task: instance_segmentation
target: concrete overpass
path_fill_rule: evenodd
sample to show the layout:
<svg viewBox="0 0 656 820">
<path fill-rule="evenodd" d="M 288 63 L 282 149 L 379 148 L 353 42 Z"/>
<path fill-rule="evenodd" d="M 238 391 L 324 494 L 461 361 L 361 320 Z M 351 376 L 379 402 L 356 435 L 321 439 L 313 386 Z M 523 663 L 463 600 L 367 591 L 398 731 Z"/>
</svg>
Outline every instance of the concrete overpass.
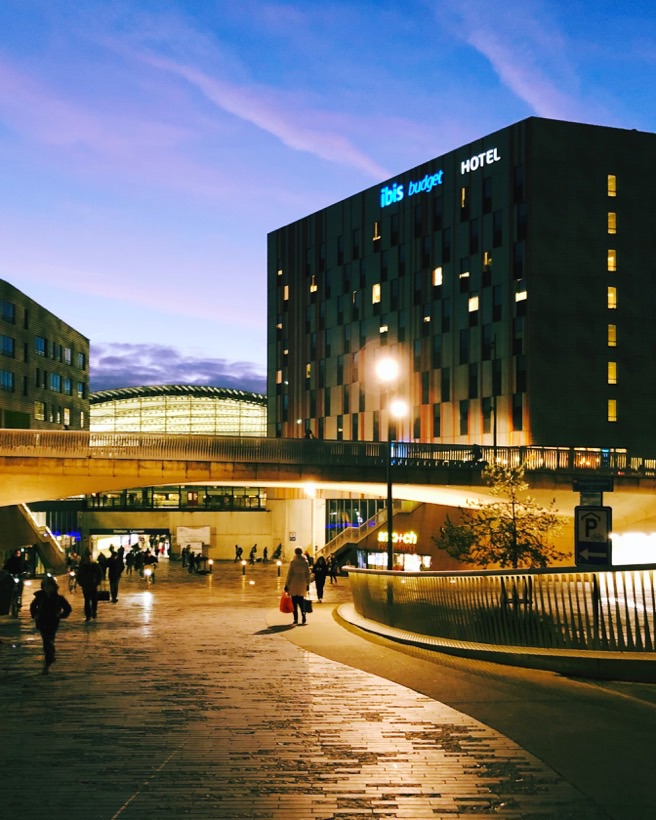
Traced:
<svg viewBox="0 0 656 820">
<path fill-rule="evenodd" d="M 192 484 L 305 487 L 385 497 L 388 443 L 287 439 L 214 437 L 167 434 L 121 433 L 112 434 L 72 431 L 0 430 L 0 506 L 145 486 Z M 526 463 L 531 495 L 546 503 L 555 498 L 560 514 L 571 515 L 581 496 L 573 488 L 574 479 L 601 477 L 613 480 L 614 492 L 603 500 L 613 507 L 615 529 L 656 529 L 656 460 L 632 455 L 624 451 L 558 447 L 483 448 L 483 458 L 490 461 L 495 457 L 509 464 Z M 487 487 L 481 477 L 481 464 L 474 464 L 469 446 L 434 445 L 394 442 L 391 450 L 394 498 L 458 507 L 470 499 L 488 499 Z"/>
</svg>

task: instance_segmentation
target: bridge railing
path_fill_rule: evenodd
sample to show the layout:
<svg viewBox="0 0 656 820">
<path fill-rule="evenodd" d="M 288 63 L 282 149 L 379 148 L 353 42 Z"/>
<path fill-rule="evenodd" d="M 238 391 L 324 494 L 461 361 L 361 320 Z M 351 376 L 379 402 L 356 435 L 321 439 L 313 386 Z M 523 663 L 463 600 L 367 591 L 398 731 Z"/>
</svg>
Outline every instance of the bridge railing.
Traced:
<svg viewBox="0 0 656 820">
<path fill-rule="evenodd" d="M 654 633 L 656 614 L 656 565 L 591 572 L 565 570 L 487 571 L 448 573 L 415 573 L 349 569 L 350 585 L 356 611 L 365 618 L 413 633 L 466 642 L 539 648 L 614 651 L 654 651 L 656 639 Z"/>
<path fill-rule="evenodd" d="M 230 437 L 151 433 L 106 433 L 82 431 L 57 431 L 0 429 L 0 456 L 43 456 L 70 458 L 162 460 L 200 460 L 273 464 L 343 465 L 354 466 L 383 466 L 386 462 L 389 445 L 385 442 L 362 442 L 251 437 Z M 515 465 L 525 463 L 529 470 L 600 472 L 610 474 L 636 473 L 656 477 L 656 458 L 648 458 L 619 449 L 526 446 L 522 447 L 482 447 L 480 457 L 475 459 L 470 445 L 426 444 L 396 441 L 391 444 L 391 458 L 394 466 L 430 469 L 479 469 L 486 463 L 498 462 Z"/>
</svg>

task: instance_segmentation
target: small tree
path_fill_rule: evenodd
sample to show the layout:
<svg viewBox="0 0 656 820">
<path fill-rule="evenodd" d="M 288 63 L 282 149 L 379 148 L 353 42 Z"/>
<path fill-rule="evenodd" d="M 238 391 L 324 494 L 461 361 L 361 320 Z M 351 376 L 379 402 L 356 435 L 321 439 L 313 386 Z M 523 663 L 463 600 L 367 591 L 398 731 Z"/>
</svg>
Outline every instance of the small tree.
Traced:
<svg viewBox="0 0 656 820">
<path fill-rule="evenodd" d="M 541 506 L 531 497 L 523 493 L 529 488 L 524 478 L 525 466 L 510 467 L 492 463 L 481 474 L 490 487 L 493 495 L 505 499 L 487 504 L 480 502 L 468 502 L 468 508 L 459 508 L 462 517 L 459 523 L 454 523 L 448 516 L 438 536 L 433 539 L 439 548 L 458 560 L 467 561 L 482 567 L 495 564 L 503 568 L 534 567 L 543 567 L 565 557 L 565 553 L 559 552 L 549 539 L 561 532 L 564 520 L 554 509 L 555 500 L 546 508 Z"/>
</svg>

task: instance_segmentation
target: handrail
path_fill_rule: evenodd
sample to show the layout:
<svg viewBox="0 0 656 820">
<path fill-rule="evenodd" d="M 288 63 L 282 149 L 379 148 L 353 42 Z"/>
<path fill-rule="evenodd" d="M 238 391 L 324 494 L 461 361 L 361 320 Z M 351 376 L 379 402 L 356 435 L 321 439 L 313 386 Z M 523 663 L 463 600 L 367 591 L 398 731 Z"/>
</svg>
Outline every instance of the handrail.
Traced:
<svg viewBox="0 0 656 820">
<path fill-rule="evenodd" d="M 507 571 L 428 572 L 418 573 L 349 569 L 350 586 L 356 611 L 365 618 L 417 634 L 482 644 L 557 649 L 656 652 L 656 565 L 624 567 L 600 571 L 580 571 L 569 568 Z"/>
<path fill-rule="evenodd" d="M 362 442 L 251 437 L 226 437 L 178 434 L 142 433 L 106 433 L 83 431 L 57 431 L 0 429 L 0 456 L 75 458 L 94 459 L 191 460 L 272 464 L 344 465 L 357 466 L 385 466 L 389 444 L 385 442 Z M 621 449 L 528 446 L 522 447 L 482 447 L 482 460 L 474 461 L 470 445 L 423 444 L 411 442 L 392 442 L 392 465 L 428 470 L 441 469 L 480 469 L 486 463 L 495 461 L 511 465 L 526 464 L 528 470 L 593 473 L 607 475 L 638 474 L 644 476 L 656 476 L 656 458 L 637 455 Z"/>
</svg>

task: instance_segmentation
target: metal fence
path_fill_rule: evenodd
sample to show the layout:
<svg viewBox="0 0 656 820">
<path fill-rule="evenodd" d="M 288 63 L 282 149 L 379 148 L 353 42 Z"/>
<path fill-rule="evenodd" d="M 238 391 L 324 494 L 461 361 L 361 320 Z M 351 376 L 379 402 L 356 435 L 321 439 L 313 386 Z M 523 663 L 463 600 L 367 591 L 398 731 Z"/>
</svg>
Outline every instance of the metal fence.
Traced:
<svg viewBox="0 0 656 820">
<path fill-rule="evenodd" d="M 406 573 L 350 569 L 349 574 L 355 609 L 363 617 L 396 628 L 423 635 L 462 641 L 495 645 L 561 649 L 616 651 L 654 651 L 655 598 L 656 566 L 585 572 L 566 570 L 530 570 L 519 572 Z"/>
<path fill-rule="evenodd" d="M 158 460 L 173 459 L 272 464 L 288 464 L 370 466 L 385 466 L 390 445 L 385 442 L 364 442 L 246 437 L 229 437 L 177 434 L 109 433 L 76 431 L 14 430 L 0 430 L 0 456 L 46 456 L 62 458 L 123 459 Z M 481 447 L 481 459 L 474 460 L 471 445 L 425 444 L 395 441 L 391 445 L 392 462 L 396 466 L 430 470 L 438 468 L 453 469 L 480 469 L 487 461 L 516 465 L 524 462 L 529 470 L 593 472 L 612 475 L 635 474 L 656 477 L 656 458 L 649 458 L 622 450 L 564 447 Z"/>
</svg>

